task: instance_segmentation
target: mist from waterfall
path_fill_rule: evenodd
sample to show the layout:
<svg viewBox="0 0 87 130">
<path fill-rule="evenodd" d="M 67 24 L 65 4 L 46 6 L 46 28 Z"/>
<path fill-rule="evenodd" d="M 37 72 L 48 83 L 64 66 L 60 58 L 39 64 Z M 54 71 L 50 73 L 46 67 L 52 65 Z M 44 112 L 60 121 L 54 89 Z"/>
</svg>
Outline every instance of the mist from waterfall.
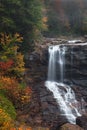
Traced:
<svg viewBox="0 0 87 130">
<path fill-rule="evenodd" d="M 53 95 L 57 102 L 60 108 L 61 114 L 62 115 L 64 116 L 65 115 L 69 122 L 75 124 L 76 120 L 77 115 L 78 116 L 81 116 L 81 107 L 78 101 L 76 100 L 74 91 L 73 91 L 69 85 L 64 84 L 64 76 L 66 76 L 65 71 L 66 68 L 65 63 L 66 62 L 65 57 L 66 52 L 67 48 L 66 46 L 62 45 L 56 45 L 54 46 L 50 46 L 49 49 L 49 59 L 48 74 L 48 78 L 46 82 L 45 81 L 45 85 L 53 94 Z M 58 73 L 59 71 L 59 77 L 57 77 L 57 69 L 59 69 Z"/>
</svg>

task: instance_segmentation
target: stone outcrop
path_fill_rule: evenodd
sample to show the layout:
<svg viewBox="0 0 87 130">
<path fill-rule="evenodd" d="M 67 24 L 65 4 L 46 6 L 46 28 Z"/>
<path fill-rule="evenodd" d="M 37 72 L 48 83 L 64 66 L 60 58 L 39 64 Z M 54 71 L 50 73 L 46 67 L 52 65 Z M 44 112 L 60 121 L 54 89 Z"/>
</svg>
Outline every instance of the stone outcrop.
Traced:
<svg viewBox="0 0 87 130">
<path fill-rule="evenodd" d="M 57 130 L 85 130 L 77 125 L 75 125 L 67 123 L 68 124 L 64 124 L 64 125 L 59 128 L 61 129 L 54 129 Z"/>
<path fill-rule="evenodd" d="M 67 46 L 66 50 L 65 59 L 66 63 L 65 61 L 65 68 L 66 66 L 65 73 L 65 79 L 67 82 L 67 80 L 73 83 L 74 84 L 85 87 L 87 87 L 87 45 L 84 46 L 80 45 L 75 45 L 77 46 L 72 45 L 71 46 Z"/>
<path fill-rule="evenodd" d="M 87 130 L 87 115 L 83 115 L 83 116 L 77 118 L 76 120 L 76 124 L 83 128 L 85 129 L 83 130 Z"/>
<path fill-rule="evenodd" d="M 33 84 L 33 86 L 38 84 L 39 83 L 43 81 L 46 81 L 47 77 L 48 62 L 48 53 L 47 49 L 41 49 L 41 52 L 37 51 L 36 52 L 32 52 L 28 57 L 27 55 L 26 61 L 25 68 L 26 66 L 25 78 L 26 82 L 30 85 L 32 86 Z"/>
</svg>

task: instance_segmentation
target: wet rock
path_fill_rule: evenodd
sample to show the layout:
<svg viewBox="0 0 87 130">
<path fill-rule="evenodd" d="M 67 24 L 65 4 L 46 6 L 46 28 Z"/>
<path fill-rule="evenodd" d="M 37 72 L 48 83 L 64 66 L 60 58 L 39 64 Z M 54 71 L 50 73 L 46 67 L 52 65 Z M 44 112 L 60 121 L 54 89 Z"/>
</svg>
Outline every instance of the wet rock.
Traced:
<svg viewBox="0 0 87 130">
<path fill-rule="evenodd" d="M 64 125 L 59 128 L 61 129 L 54 129 L 57 130 L 84 130 L 84 129 L 77 125 L 72 124 L 68 123 L 66 124 L 64 124 Z"/>
<path fill-rule="evenodd" d="M 87 130 L 87 114 L 86 116 L 84 115 L 80 117 L 77 117 L 76 122 L 76 124 L 83 128 L 85 130 Z"/>
<path fill-rule="evenodd" d="M 65 117 L 61 116 L 59 116 L 58 119 L 55 120 L 50 128 L 50 130 L 59 130 L 60 127 L 64 124 L 68 123 L 67 119 Z"/>
<path fill-rule="evenodd" d="M 84 37 L 86 40 L 87 42 L 87 35 L 84 35 Z"/>
</svg>

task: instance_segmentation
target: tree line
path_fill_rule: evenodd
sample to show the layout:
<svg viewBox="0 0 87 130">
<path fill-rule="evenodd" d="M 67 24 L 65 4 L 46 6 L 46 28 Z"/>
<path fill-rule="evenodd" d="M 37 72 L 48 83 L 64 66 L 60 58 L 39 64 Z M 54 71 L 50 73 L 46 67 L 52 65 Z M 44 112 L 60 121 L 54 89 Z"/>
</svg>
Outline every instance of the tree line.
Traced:
<svg viewBox="0 0 87 130">
<path fill-rule="evenodd" d="M 13 34 L 18 33 L 23 37 L 23 43 L 21 44 L 19 44 L 21 49 L 25 54 L 27 50 L 28 51 L 33 49 L 35 41 L 43 34 L 46 36 L 50 36 L 51 37 L 61 35 L 70 35 L 74 34 L 83 35 L 87 33 L 87 0 L 28 0 L 30 1 L 24 0 L 1 0 L 0 3 L 0 33 L 9 34 L 15 35 Z M 46 28 L 47 28 L 44 32 L 43 30 L 44 26 Z M 43 6 L 43 1 L 44 3 L 45 6 Z M 47 27 L 46 25 L 47 23 Z"/>
<path fill-rule="evenodd" d="M 87 0 L 49 0 L 47 1 L 45 0 L 45 4 L 47 9 L 47 14 L 48 20 L 47 25 L 48 23 L 48 31 L 44 33 L 50 35 L 48 36 L 52 36 L 55 35 L 53 36 L 60 34 L 65 35 L 69 35 L 74 34 L 83 35 L 87 33 Z"/>
</svg>

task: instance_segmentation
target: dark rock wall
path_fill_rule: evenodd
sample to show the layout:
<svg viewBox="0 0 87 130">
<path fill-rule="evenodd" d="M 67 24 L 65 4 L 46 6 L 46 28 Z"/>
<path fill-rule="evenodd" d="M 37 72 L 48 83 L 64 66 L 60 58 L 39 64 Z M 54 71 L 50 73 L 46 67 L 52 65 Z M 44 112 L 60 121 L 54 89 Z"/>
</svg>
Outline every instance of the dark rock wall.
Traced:
<svg viewBox="0 0 87 130">
<path fill-rule="evenodd" d="M 66 63 L 65 68 L 65 79 L 69 79 L 72 83 L 82 86 L 87 87 L 87 45 L 83 46 L 77 45 L 79 46 L 69 46 L 67 47 L 68 49 L 65 55 L 65 60 L 66 62 L 65 65 Z"/>
<path fill-rule="evenodd" d="M 47 77 L 48 65 L 48 53 L 47 49 L 43 50 L 42 49 L 42 54 L 41 54 L 38 52 L 32 52 L 28 57 L 26 61 L 25 68 L 26 66 L 26 73 L 25 71 L 26 79 L 26 80 L 28 83 L 29 84 L 32 86 L 34 86 L 43 81 L 46 81 Z"/>
<path fill-rule="evenodd" d="M 66 47 L 65 56 L 64 55 L 65 59 L 63 74 L 64 75 L 63 79 L 64 77 L 64 82 L 69 84 L 73 83 L 72 84 L 80 85 L 79 86 L 87 87 L 87 45 L 84 46 L 80 45 L 75 45 L 75 46 L 73 45 L 61 45 L 61 48 L 64 46 Z M 56 64 L 57 81 L 61 80 L 60 79 L 60 69 L 58 61 Z"/>
</svg>

